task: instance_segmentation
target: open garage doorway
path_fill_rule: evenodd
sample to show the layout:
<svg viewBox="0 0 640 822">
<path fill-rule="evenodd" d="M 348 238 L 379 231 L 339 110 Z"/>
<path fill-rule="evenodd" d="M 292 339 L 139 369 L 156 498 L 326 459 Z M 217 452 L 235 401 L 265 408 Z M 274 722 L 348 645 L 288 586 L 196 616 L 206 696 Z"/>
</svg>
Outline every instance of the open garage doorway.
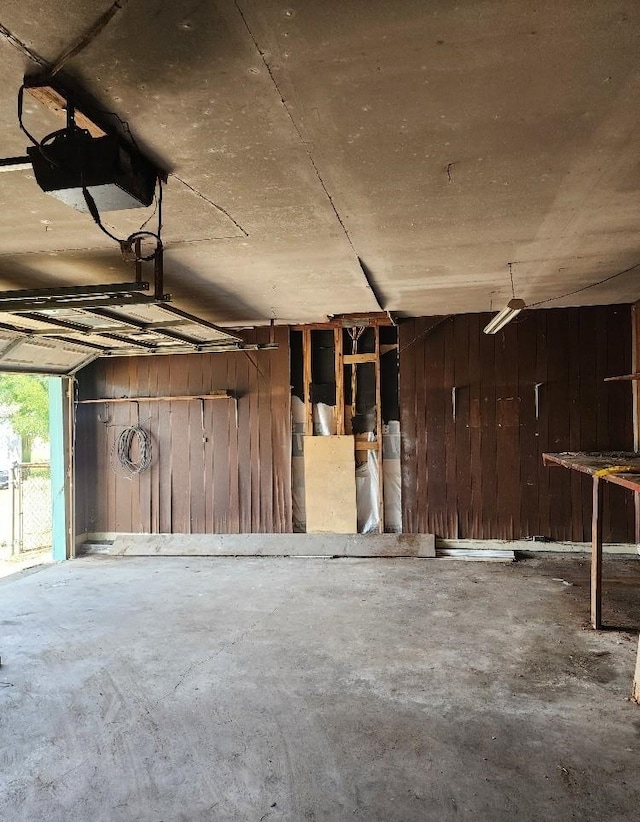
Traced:
<svg viewBox="0 0 640 822">
<path fill-rule="evenodd" d="M 1 372 L 0 377 L 0 576 L 52 561 L 54 557 L 54 525 L 56 518 L 56 488 L 62 478 L 62 505 L 65 505 L 64 470 L 59 470 L 58 452 L 64 440 L 62 415 L 58 413 L 57 400 L 62 388 L 62 378 L 28 373 L 13 373 Z M 65 553 L 54 558 L 65 558 Z"/>
</svg>

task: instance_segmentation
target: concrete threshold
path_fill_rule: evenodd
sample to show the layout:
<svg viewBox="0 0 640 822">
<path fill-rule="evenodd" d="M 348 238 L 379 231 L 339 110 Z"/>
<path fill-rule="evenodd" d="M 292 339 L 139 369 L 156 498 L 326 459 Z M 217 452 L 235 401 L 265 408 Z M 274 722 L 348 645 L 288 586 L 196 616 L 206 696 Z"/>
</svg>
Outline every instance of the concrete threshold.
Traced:
<svg viewBox="0 0 640 822">
<path fill-rule="evenodd" d="M 116 536 L 111 545 L 87 543 L 79 553 L 99 553 L 114 556 L 279 556 L 320 557 L 399 557 L 432 558 L 436 556 L 434 535 L 392 534 L 350 535 L 326 534 L 238 534 L 202 535 L 155 534 L 151 535 L 121 534 Z"/>
<path fill-rule="evenodd" d="M 432 535 L 397 534 L 371 535 L 299 534 L 222 534 L 216 535 L 134 534 L 101 533 L 83 535 L 83 543 L 78 545 L 78 555 L 101 554 L 116 556 L 277 556 L 308 557 L 407 557 L 489 561 L 512 561 L 518 556 L 534 556 L 540 553 L 555 553 L 590 554 L 591 543 L 529 540 L 457 540 L 436 538 Z M 604 546 L 605 554 L 638 556 L 640 549 L 636 544 L 609 544 Z"/>
</svg>

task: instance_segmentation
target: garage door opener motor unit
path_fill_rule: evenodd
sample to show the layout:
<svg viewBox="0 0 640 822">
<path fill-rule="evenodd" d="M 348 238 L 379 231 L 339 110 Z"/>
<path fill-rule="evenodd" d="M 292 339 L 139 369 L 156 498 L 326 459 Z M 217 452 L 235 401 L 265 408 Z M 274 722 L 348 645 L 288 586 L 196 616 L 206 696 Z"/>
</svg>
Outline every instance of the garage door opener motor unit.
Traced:
<svg viewBox="0 0 640 822">
<path fill-rule="evenodd" d="M 157 171 L 149 161 L 117 137 L 108 135 L 97 138 L 92 137 L 88 131 L 72 126 L 57 132 L 44 139 L 40 145 L 29 147 L 26 152 L 32 164 L 36 181 L 42 190 L 80 211 L 93 212 L 85 192 L 89 193 L 99 211 L 110 211 L 149 206 L 153 200 L 157 178 Z"/>
</svg>

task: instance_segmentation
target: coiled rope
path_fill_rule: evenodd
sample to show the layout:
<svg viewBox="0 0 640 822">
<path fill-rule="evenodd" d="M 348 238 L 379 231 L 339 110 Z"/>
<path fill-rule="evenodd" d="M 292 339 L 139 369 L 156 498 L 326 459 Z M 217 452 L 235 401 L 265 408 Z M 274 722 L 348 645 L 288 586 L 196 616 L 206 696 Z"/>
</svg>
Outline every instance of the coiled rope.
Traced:
<svg viewBox="0 0 640 822">
<path fill-rule="evenodd" d="M 115 443 L 115 451 L 119 465 L 130 475 L 136 475 L 148 469 L 151 463 L 152 455 L 152 442 L 149 434 L 139 426 L 132 426 L 124 429 L 118 436 Z M 133 459 L 132 454 L 132 448 L 137 441 L 138 459 Z"/>
</svg>

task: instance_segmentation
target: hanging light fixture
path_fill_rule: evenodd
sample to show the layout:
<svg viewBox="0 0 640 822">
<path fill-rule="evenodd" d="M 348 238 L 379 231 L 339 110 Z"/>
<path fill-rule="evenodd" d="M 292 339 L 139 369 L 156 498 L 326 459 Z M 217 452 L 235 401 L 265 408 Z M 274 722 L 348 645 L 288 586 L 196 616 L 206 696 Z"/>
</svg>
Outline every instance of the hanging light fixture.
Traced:
<svg viewBox="0 0 640 822">
<path fill-rule="evenodd" d="M 495 334 L 503 328 L 521 312 L 526 306 L 525 302 L 521 299 L 515 297 L 515 293 L 513 280 L 512 263 L 508 263 L 512 292 L 512 298 L 502 310 L 487 324 L 483 330 L 484 334 Z"/>
<path fill-rule="evenodd" d="M 507 306 L 500 311 L 484 328 L 484 334 L 494 334 L 498 332 L 520 313 L 526 306 L 522 299 L 514 298 L 508 302 Z"/>
</svg>

